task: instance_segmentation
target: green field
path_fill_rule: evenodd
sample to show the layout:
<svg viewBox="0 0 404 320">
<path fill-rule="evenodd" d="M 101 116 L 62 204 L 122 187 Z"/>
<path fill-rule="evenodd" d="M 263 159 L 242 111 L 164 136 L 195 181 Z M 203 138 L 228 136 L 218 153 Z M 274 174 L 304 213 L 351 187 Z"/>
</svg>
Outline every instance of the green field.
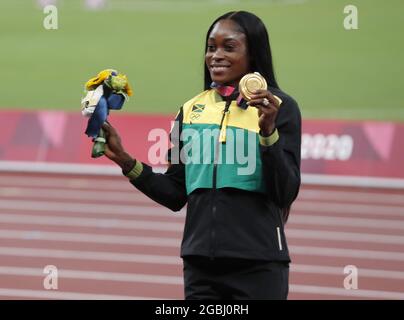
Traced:
<svg viewBox="0 0 404 320">
<path fill-rule="evenodd" d="M 128 74 L 136 95 L 125 106 L 126 112 L 174 113 L 182 103 L 202 90 L 204 37 L 207 29 L 214 18 L 230 10 L 249 10 L 260 16 L 269 28 L 275 63 L 275 69 L 281 88 L 298 100 L 304 118 L 370 119 L 404 121 L 404 36 L 404 0 L 301 0 L 201 1 L 170 0 L 163 1 L 111 0 L 104 11 L 88 11 L 79 0 L 58 0 L 59 30 L 45 30 L 42 23 L 45 15 L 33 0 L 0 0 L 0 62 L 1 70 L 0 109 L 60 109 L 78 111 L 84 82 L 103 68 L 113 67 Z M 359 11 L 359 30 L 346 31 L 343 26 L 343 7 L 348 4 L 355 4 Z"/>
</svg>

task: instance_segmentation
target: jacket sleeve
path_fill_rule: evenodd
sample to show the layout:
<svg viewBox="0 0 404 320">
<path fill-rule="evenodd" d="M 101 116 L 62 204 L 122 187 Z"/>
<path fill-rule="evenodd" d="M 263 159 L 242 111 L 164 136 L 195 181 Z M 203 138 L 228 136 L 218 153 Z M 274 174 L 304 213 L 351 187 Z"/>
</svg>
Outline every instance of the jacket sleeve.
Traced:
<svg viewBox="0 0 404 320">
<path fill-rule="evenodd" d="M 147 196 L 158 203 L 174 211 L 178 211 L 187 203 L 187 196 L 185 184 L 185 168 L 184 164 L 180 162 L 179 152 L 181 148 L 181 145 L 179 137 L 181 132 L 183 112 L 181 108 L 176 117 L 174 124 L 170 133 L 170 140 L 173 146 L 168 150 L 167 159 L 170 164 L 167 170 L 164 174 L 160 173 L 154 173 L 151 167 L 146 164 L 142 163 L 143 168 L 139 176 L 131 180 L 131 183 L 139 190 Z"/>
<path fill-rule="evenodd" d="M 301 182 L 300 173 L 301 134 L 301 116 L 298 105 L 291 97 L 287 97 L 282 104 L 276 120 L 276 126 L 279 139 L 271 145 L 267 146 L 260 144 L 260 150 L 263 167 L 263 174 L 268 190 L 268 195 L 270 199 L 281 208 L 288 208 L 297 197 Z"/>
</svg>

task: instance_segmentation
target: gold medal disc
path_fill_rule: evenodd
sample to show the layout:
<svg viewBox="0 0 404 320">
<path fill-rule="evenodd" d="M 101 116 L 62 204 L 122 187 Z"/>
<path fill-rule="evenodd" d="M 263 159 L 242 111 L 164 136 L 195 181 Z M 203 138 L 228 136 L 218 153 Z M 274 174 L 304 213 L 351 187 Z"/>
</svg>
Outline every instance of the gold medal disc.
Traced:
<svg viewBox="0 0 404 320">
<path fill-rule="evenodd" d="M 253 73 L 250 73 L 243 76 L 239 83 L 239 91 L 242 96 L 246 101 L 250 101 L 251 99 L 251 95 L 252 95 L 254 91 L 262 89 L 265 90 L 267 89 L 267 83 L 264 77 L 262 76 L 257 72 Z"/>
</svg>

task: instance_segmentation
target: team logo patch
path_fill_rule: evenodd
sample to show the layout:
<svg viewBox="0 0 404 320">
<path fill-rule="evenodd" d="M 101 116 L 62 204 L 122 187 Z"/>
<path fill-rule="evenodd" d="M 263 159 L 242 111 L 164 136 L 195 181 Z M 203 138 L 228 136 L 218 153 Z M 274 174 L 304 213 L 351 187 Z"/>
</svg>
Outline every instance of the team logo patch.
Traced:
<svg viewBox="0 0 404 320">
<path fill-rule="evenodd" d="M 190 119 L 193 120 L 195 120 L 199 118 L 205 107 L 205 105 L 203 104 L 196 104 L 192 106 L 192 110 L 190 115 Z"/>
</svg>

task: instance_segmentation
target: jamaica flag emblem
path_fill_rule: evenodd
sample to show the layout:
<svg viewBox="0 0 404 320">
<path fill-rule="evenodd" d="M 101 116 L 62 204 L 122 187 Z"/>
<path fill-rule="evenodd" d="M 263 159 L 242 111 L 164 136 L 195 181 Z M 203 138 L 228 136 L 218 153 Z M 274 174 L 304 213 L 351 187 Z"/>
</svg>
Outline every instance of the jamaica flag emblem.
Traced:
<svg viewBox="0 0 404 320">
<path fill-rule="evenodd" d="M 195 104 L 197 105 L 193 105 L 192 110 L 192 112 L 198 112 L 200 113 L 204 110 L 205 106 L 204 104 Z"/>
<path fill-rule="evenodd" d="M 203 104 L 196 104 L 192 106 L 191 116 L 190 114 L 190 116 L 191 120 L 195 120 L 199 118 L 205 107 L 205 105 Z"/>
</svg>

